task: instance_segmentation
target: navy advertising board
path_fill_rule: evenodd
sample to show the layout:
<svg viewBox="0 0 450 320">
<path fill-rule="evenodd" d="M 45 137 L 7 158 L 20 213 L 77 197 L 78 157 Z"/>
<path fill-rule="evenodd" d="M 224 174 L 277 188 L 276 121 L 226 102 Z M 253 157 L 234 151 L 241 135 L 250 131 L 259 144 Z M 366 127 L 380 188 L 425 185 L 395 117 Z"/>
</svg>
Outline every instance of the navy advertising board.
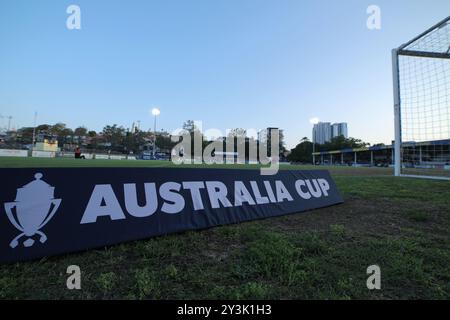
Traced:
<svg viewBox="0 0 450 320">
<path fill-rule="evenodd" d="M 272 176 L 261 176 L 259 170 L 168 168 L 43 168 L 39 169 L 0 169 L 2 180 L 0 187 L 1 212 L 0 217 L 0 262 L 13 262 L 92 248 L 182 231 L 204 228 L 295 213 L 342 203 L 343 199 L 328 172 L 324 170 L 282 170 Z"/>
</svg>

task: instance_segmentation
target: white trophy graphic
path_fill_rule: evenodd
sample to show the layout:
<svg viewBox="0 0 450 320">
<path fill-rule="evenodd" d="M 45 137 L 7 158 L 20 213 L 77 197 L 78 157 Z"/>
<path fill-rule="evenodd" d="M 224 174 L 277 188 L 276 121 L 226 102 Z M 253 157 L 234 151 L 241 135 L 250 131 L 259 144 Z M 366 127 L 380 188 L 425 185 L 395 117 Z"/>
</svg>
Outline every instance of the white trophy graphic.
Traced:
<svg viewBox="0 0 450 320">
<path fill-rule="evenodd" d="M 16 197 L 14 202 L 5 203 L 4 206 L 8 217 L 10 221 L 21 233 L 11 241 L 10 246 L 12 248 L 19 246 L 19 240 L 25 236 L 29 238 L 22 243 L 26 247 L 31 247 L 36 242 L 31 238 L 36 234 L 40 236 L 39 241 L 42 243 L 46 242 L 47 237 L 40 229 L 46 225 L 55 214 L 61 202 L 61 199 L 54 199 L 54 188 L 41 180 L 43 173 L 34 174 L 35 180 L 22 187 L 17 189 Z M 15 216 L 12 210 L 15 208 Z"/>
</svg>

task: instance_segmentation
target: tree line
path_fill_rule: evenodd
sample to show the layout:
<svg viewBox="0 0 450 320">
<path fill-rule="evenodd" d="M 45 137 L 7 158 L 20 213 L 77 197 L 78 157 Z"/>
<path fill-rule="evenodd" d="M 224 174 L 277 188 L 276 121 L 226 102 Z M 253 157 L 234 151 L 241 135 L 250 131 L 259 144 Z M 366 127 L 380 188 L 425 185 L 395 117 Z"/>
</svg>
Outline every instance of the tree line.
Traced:
<svg viewBox="0 0 450 320">
<path fill-rule="evenodd" d="M 35 127 L 23 127 L 18 129 L 16 133 L 8 138 L 9 145 L 24 146 L 33 144 L 33 132 L 34 130 L 36 139 L 41 135 L 54 136 L 58 142 L 58 146 L 63 150 L 71 150 L 75 146 L 79 146 L 86 149 L 104 150 L 121 153 L 137 153 L 141 152 L 146 144 L 152 143 L 156 135 L 156 146 L 166 152 L 171 150 L 178 142 L 173 142 L 169 133 L 165 131 L 160 131 L 155 133 L 150 130 L 146 131 L 140 130 L 136 128 L 132 131 L 116 124 L 111 125 L 107 125 L 100 131 L 89 130 L 85 127 L 81 126 L 73 129 L 62 123 L 57 123 L 53 125 L 47 124 L 41 124 Z M 211 142 L 195 125 L 194 120 L 188 120 L 183 123 L 182 129 L 191 135 L 191 142 L 193 145 L 194 135 L 199 135 L 202 142 L 202 150 Z M 234 139 L 236 152 L 238 141 L 244 141 L 247 147 L 253 138 L 249 138 L 245 129 L 240 128 L 236 128 L 229 131 L 227 138 Z M 283 131 L 280 130 L 280 142 L 279 142 L 280 154 L 286 151 Z"/>
<path fill-rule="evenodd" d="M 43 124 L 34 127 L 23 127 L 17 130 L 16 134 L 11 135 L 8 142 L 12 144 L 25 145 L 29 145 L 33 144 L 33 131 L 35 134 L 35 143 L 39 136 L 55 137 L 61 150 L 70 150 L 75 146 L 79 146 L 87 149 L 106 150 L 121 153 L 136 153 L 142 150 L 142 146 L 153 140 L 155 135 L 152 131 L 144 131 L 137 129 L 132 131 L 116 124 L 112 125 L 107 125 L 99 132 L 94 131 L 81 126 L 74 129 L 68 127 L 63 123 L 57 123 L 53 125 Z M 171 148 L 170 136 L 166 131 L 161 131 L 156 133 L 156 143 L 161 149 Z"/>
<path fill-rule="evenodd" d="M 302 138 L 300 142 L 296 147 L 292 149 L 287 159 L 292 162 L 307 163 L 312 163 L 313 159 L 312 158 L 313 149 L 316 152 L 321 152 L 337 150 L 345 149 L 350 148 L 360 148 L 370 146 L 370 144 L 359 139 L 353 138 L 346 138 L 342 135 L 340 136 L 334 137 L 329 141 L 323 144 L 314 144 L 306 137 Z M 382 144 L 377 144 L 377 146 L 384 145 Z"/>
</svg>

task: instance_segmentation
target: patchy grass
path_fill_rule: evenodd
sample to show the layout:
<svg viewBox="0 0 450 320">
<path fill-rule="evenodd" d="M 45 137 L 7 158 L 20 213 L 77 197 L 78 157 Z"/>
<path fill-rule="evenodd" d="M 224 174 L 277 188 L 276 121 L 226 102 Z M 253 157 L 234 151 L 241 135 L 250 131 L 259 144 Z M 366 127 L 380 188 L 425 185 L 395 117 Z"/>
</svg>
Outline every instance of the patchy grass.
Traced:
<svg viewBox="0 0 450 320">
<path fill-rule="evenodd" d="M 330 230 L 331 234 L 337 237 L 343 237 L 345 234 L 345 226 L 338 224 L 333 224 L 331 225 L 330 226 Z"/>
<path fill-rule="evenodd" d="M 113 290 L 117 282 L 118 274 L 117 274 L 113 272 L 108 272 L 106 273 L 102 273 L 97 277 L 95 281 L 98 287 L 98 288 L 102 293 L 105 296 L 112 294 L 112 290 Z"/>
<path fill-rule="evenodd" d="M 385 176 L 387 170 L 344 168 L 330 170 L 345 199 L 345 204 L 308 212 L 197 231 L 190 231 L 83 252 L 47 258 L 35 261 L 0 266 L 0 299 L 109 299 L 113 298 L 128 299 L 450 299 L 450 276 L 448 265 L 450 258 L 450 184 L 446 182 Z M 67 290 L 66 285 L 68 265 L 80 265 L 82 275 L 81 290 Z M 381 267 L 381 290 L 369 291 L 366 286 L 367 267 L 375 264 Z"/>
<path fill-rule="evenodd" d="M 412 209 L 407 211 L 406 210 L 406 214 L 412 221 L 419 222 L 424 222 L 429 220 L 429 216 L 425 211 L 421 210 L 418 210 Z"/>
<path fill-rule="evenodd" d="M 136 288 L 135 289 L 137 298 L 141 299 L 146 298 L 158 298 L 160 293 L 159 291 L 160 285 L 156 273 L 146 267 L 146 268 L 136 270 L 135 273 Z"/>
</svg>

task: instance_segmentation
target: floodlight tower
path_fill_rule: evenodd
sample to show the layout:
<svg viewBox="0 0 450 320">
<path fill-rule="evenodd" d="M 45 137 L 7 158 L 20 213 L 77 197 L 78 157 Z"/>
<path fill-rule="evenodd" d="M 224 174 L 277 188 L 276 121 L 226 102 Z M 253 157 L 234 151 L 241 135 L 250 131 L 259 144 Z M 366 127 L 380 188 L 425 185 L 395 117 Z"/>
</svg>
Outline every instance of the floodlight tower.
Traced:
<svg viewBox="0 0 450 320">
<path fill-rule="evenodd" d="M 154 132 L 153 130 L 154 138 L 153 155 L 153 157 L 155 157 L 156 151 L 156 119 L 160 114 L 160 109 L 155 107 L 151 110 L 152 114 L 154 117 Z"/>
<path fill-rule="evenodd" d="M 36 134 L 36 124 L 37 116 L 37 112 L 35 112 L 34 117 L 33 133 L 32 140 L 32 151 L 34 151 L 35 140 Z"/>
<path fill-rule="evenodd" d="M 8 121 L 8 130 L 7 130 L 9 133 L 11 125 L 11 121 L 13 117 L 11 116 L 9 116 L 7 117 Z"/>
<path fill-rule="evenodd" d="M 313 161 L 313 165 L 315 165 L 315 144 L 314 129 L 314 125 L 318 124 L 319 122 L 319 118 L 315 117 L 309 120 L 310 122 L 313 126 L 312 143 L 313 141 L 313 155 L 312 153 Z"/>
</svg>

